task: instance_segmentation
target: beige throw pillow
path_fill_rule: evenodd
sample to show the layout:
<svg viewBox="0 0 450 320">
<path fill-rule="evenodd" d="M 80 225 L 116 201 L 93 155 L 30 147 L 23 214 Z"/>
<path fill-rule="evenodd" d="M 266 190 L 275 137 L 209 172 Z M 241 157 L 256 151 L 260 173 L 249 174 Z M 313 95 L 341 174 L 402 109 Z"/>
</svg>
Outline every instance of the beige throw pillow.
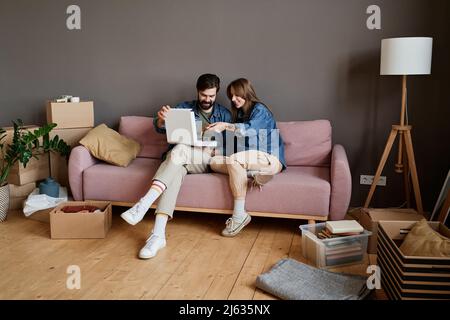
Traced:
<svg viewBox="0 0 450 320">
<path fill-rule="evenodd" d="M 131 161 L 136 158 L 142 148 L 139 143 L 123 136 L 117 132 L 109 128 L 105 124 L 101 124 L 90 131 L 84 138 L 80 140 L 80 144 L 86 147 L 94 157 L 114 165 L 125 167 L 128 166 Z"/>
<path fill-rule="evenodd" d="M 450 239 L 442 235 L 438 232 L 432 229 L 428 224 L 427 220 L 423 219 L 421 221 L 417 222 L 408 234 L 400 247 L 400 249 L 405 256 L 414 256 L 437 257 L 450 257 Z"/>
</svg>

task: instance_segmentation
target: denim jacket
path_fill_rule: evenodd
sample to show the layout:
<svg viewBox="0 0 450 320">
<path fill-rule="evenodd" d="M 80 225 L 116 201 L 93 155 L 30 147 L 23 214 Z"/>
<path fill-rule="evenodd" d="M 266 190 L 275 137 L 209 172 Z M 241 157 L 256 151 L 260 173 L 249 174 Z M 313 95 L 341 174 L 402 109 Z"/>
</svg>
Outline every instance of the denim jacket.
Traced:
<svg viewBox="0 0 450 320">
<path fill-rule="evenodd" d="M 225 107 L 217 103 L 215 103 L 213 108 L 213 112 L 210 119 L 210 123 L 223 122 L 231 123 L 232 119 L 230 111 Z M 194 112 L 196 124 L 201 124 L 200 112 L 198 103 L 197 99 L 193 101 L 187 101 L 177 104 L 174 108 L 185 109 L 190 109 Z M 167 133 L 165 127 L 159 129 L 157 125 L 158 118 L 155 114 L 153 121 L 154 127 L 157 132 L 161 134 Z M 223 146 L 222 146 L 225 151 L 225 135 L 223 132 L 222 136 Z M 176 145 L 170 145 L 168 151 L 172 149 Z M 163 160 L 165 157 L 167 152 L 163 154 Z M 217 147 L 221 147 L 220 145 Z"/>
<path fill-rule="evenodd" d="M 276 126 L 276 122 L 270 110 L 261 103 L 257 103 L 254 107 L 248 119 L 244 119 L 241 109 L 240 111 L 239 109 L 238 118 L 235 124 L 236 128 L 234 134 L 236 138 L 235 141 L 237 149 L 235 152 L 250 150 L 259 150 L 270 154 L 278 158 L 283 166 L 283 171 L 286 167 L 286 164 L 284 152 L 284 143 L 280 133 Z"/>
</svg>

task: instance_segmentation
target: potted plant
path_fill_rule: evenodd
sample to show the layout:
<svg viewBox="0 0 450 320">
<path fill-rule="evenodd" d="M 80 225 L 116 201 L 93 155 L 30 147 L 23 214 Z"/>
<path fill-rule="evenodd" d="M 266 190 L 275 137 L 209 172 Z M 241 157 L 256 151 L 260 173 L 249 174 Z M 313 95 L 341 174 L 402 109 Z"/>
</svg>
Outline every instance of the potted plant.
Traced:
<svg viewBox="0 0 450 320">
<path fill-rule="evenodd" d="M 6 131 L 0 127 L 0 221 L 6 220 L 7 213 L 9 205 L 9 186 L 7 182 L 8 176 L 12 167 L 18 162 L 25 167 L 32 158 L 39 159 L 39 155 L 49 152 L 56 152 L 66 157 L 70 154 L 70 146 L 66 144 L 64 140 L 59 139 L 58 135 L 51 139 L 49 138 L 49 134 L 57 125 L 53 123 L 45 125 L 32 131 L 24 130 L 22 119 L 18 119 L 17 121 L 13 121 L 13 125 L 14 131 L 12 143 L 8 144 L 2 143 L 6 136 Z"/>
</svg>

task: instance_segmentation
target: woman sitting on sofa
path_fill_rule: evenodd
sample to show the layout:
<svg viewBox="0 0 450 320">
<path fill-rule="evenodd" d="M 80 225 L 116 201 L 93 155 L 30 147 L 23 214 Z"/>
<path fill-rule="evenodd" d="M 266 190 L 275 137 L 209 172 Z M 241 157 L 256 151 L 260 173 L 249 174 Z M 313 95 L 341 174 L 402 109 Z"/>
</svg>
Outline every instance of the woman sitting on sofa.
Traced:
<svg viewBox="0 0 450 320">
<path fill-rule="evenodd" d="M 255 91 L 249 80 L 241 78 L 230 83 L 227 89 L 227 95 L 231 102 L 231 108 L 233 123 L 218 122 L 210 125 L 206 128 L 220 133 L 225 130 L 234 132 L 235 147 L 230 156 L 215 155 L 211 160 L 210 166 L 213 171 L 229 175 L 229 183 L 234 199 L 234 208 L 232 217 L 226 221 L 226 227 L 222 232 L 222 236 L 231 237 L 236 235 L 251 221 L 251 217 L 245 210 L 245 201 L 247 189 L 248 177 L 252 177 L 255 185 L 261 186 L 268 182 L 273 176 L 286 168 L 284 156 L 284 145 L 271 110 L 257 98 Z"/>
</svg>

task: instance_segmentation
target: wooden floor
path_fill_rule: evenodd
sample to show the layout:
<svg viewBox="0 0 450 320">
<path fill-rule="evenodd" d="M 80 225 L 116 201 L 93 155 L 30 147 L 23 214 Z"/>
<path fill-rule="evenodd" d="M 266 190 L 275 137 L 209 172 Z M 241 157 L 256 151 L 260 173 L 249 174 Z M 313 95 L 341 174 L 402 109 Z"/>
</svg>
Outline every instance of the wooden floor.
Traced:
<svg viewBox="0 0 450 320">
<path fill-rule="evenodd" d="M 167 227 L 167 246 L 153 259 L 144 261 L 137 258 L 137 253 L 145 241 L 153 225 L 153 218 L 151 214 L 135 227 L 126 224 L 119 216 L 122 208 L 116 207 L 113 216 L 113 226 L 105 239 L 95 240 L 50 240 L 49 224 L 26 219 L 20 211 L 9 212 L 7 221 L 0 224 L 0 299 L 249 299 L 276 299 L 255 287 L 255 280 L 258 275 L 269 270 L 279 259 L 289 257 L 306 263 L 301 254 L 301 239 L 298 227 L 303 221 L 256 217 L 235 239 L 219 236 L 227 216 L 220 215 L 179 212 Z M 73 290 L 66 289 L 67 269 L 71 265 L 78 265 L 81 271 L 81 289 Z M 338 268 L 331 270 L 341 272 L 365 275 L 367 265 L 375 258 L 371 255 L 364 264 Z M 383 299 L 384 295 L 378 291 L 373 298 Z"/>
</svg>

